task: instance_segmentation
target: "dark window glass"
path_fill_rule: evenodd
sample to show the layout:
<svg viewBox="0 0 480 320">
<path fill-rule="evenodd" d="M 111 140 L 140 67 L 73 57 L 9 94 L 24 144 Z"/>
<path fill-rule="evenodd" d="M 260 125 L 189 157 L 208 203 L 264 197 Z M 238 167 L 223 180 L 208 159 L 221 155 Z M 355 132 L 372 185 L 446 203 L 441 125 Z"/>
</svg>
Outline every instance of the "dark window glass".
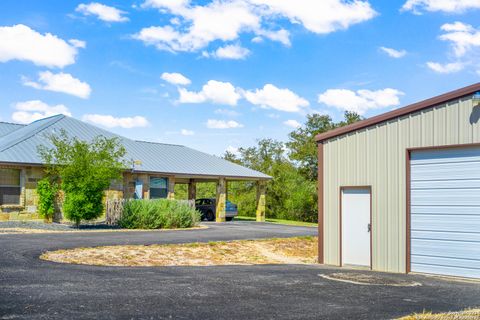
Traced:
<svg viewBox="0 0 480 320">
<path fill-rule="evenodd" d="M 20 170 L 16 169 L 0 169 L 0 205 L 7 205 L 11 204 L 16 205 L 20 204 L 20 195 L 21 191 L 20 184 Z"/>
<path fill-rule="evenodd" d="M 168 179 L 166 178 L 152 178 L 154 177 L 150 178 L 150 199 L 152 199 L 167 198 L 168 194 Z"/>
</svg>

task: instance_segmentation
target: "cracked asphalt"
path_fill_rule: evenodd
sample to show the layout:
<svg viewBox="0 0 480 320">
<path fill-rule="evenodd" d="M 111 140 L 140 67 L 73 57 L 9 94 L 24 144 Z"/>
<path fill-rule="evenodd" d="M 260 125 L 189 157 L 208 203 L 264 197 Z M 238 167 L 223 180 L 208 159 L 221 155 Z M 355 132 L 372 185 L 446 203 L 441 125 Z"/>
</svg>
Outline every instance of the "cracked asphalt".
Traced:
<svg viewBox="0 0 480 320">
<path fill-rule="evenodd" d="M 376 275 L 419 282 L 423 286 L 415 287 L 368 286 L 329 280 L 320 276 L 348 270 L 317 265 L 274 265 L 195 267 L 109 267 L 61 264 L 39 260 L 39 255 L 45 251 L 65 248 L 86 247 L 120 244 L 146 244 L 199 242 L 317 235 L 316 228 L 289 226 L 250 222 L 235 222 L 223 224 L 208 223 L 209 228 L 185 231 L 139 232 L 85 232 L 77 233 L 0 235 L 0 319 L 290 319 L 390 319 L 415 312 L 426 310 L 440 311 L 459 310 L 470 307 L 480 307 L 480 283 L 446 280 L 428 276 L 374 273 Z M 347 272 L 363 272 L 356 269 Z"/>
</svg>

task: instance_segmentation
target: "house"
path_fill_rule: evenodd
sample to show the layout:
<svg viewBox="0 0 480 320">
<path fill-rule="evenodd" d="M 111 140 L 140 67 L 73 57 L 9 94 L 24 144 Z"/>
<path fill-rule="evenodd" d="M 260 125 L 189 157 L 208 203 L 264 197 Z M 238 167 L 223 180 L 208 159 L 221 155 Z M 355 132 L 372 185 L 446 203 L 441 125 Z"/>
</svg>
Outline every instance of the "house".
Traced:
<svg viewBox="0 0 480 320">
<path fill-rule="evenodd" d="M 117 137 L 126 150 L 125 160 L 132 165 L 123 172 L 123 180 L 113 183 L 106 193 L 106 198 L 143 198 L 147 199 L 164 198 L 174 199 L 175 184 L 188 184 L 188 199 L 195 199 L 196 182 L 217 182 L 217 221 L 225 221 L 225 205 L 228 181 L 241 180 L 255 181 L 257 185 L 257 220 L 264 221 L 265 215 L 265 183 L 270 177 L 260 172 L 238 165 L 217 157 L 184 146 L 131 140 L 78 120 L 62 115 L 58 115 L 39 120 L 27 125 L 0 123 L 0 220 L 31 219 L 38 218 L 37 211 L 38 198 L 36 194 L 36 184 L 44 175 L 44 167 L 37 151 L 38 146 L 53 147 L 49 139 L 50 135 L 64 131 L 69 135 L 88 142 L 98 135 L 110 138 Z"/>
<path fill-rule="evenodd" d="M 480 278 L 480 82 L 479 83 L 318 135 L 316 139 L 318 145 L 319 215 L 319 263 L 332 265 L 358 265 L 380 271 L 405 273 L 414 272 Z"/>
</svg>

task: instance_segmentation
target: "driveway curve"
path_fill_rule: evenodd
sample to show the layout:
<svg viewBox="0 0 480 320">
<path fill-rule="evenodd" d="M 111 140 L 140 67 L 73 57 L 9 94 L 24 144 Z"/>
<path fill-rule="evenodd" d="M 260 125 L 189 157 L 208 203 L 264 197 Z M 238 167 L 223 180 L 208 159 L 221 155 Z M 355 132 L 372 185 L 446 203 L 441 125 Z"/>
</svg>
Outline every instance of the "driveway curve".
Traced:
<svg viewBox="0 0 480 320">
<path fill-rule="evenodd" d="M 379 286 L 369 287 L 328 280 L 320 275 L 338 272 L 339 268 L 329 268 L 316 265 L 277 265 L 190 267 L 108 267 L 61 264 L 41 260 L 37 257 L 43 252 L 55 249 L 123 244 L 144 244 L 202 242 L 316 235 L 316 228 L 289 226 L 249 222 L 235 222 L 223 224 L 208 224 L 209 228 L 183 231 L 143 232 L 85 232 L 80 233 L 0 235 L 0 319 L 11 319 L 231 319 L 385 319 L 424 310 L 445 311 L 480 306 L 480 285 L 476 283 L 455 282 L 415 275 L 393 275 L 393 277 L 406 278 L 424 284 L 416 288 Z"/>
</svg>

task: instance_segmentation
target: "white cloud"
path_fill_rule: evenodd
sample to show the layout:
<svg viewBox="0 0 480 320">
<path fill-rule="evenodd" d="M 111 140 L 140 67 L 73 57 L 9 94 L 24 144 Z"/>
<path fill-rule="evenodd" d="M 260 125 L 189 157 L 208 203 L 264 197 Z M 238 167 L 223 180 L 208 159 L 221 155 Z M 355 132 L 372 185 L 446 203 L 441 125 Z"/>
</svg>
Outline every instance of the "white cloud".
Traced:
<svg viewBox="0 0 480 320">
<path fill-rule="evenodd" d="M 185 129 L 181 129 L 181 135 L 186 136 L 192 136 L 196 133 L 194 131 Z"/>
<path fill-rule="evenodd" d="M 181 18 L 181 25 L 169 25 L 161 27 L 153 27 L 145 28 L 135 35 L 134 38 L 141 40 L 147 44 L 154 45 L 160 50 L 183 51 L 195 51 L 205 47 L 212 42 L 218 40 L 225 42 L 238 39 L 240 33 L 246 31 L 251 31 L 260 28 L 260 18 L 251 10 L 249 5 L 244 1 L 214 1 L 206 5 L 187 6 L 188 1 L 146 1 L 143 6 L 159 8 L 167 11 Z"/>
<path fill-rule="evenodd" d="M 191 82 L 192 81 L 180 73 L 169 73 L 165 72 L 161 75 L 161 79 L 168 82 L 172 84 L 179 85 L 189 85 Z"/>
<path fill-rule="evenodd" d="M 149 125 L 148 120 L 144 117 L 140 116 L 126 117 L 115 117 L 111 115 L 89 114 L 85 114 L 82 118 L 82 120 L 91 123 L 100 125 L 108 128 L 112 128 L 117 127 L 126 128 L 145 127 Z"/>
<path fill-rule="evenodd" d="M 259 105 L 263 108 L 272 108 L 280 111 L 289 112 L 298 112 L 304 107 L 309 106 L 309 102 L 305 99 L 299 96 L 295 93 L 288 89 L 281 89 L 271 84 L 267 84 L 261 89 L 257 89 L 254 91 L 246 91 L 244 94 L 245 98 L 251 103 L 255 105 Z"/>
<path fill-rule="evenodd" d="M 49 33 L 43 34 L 37 32 L 29 27 L 22 24 L 11 26 L 0 27 L 0 62 L 7 62 L 12 60 L 29 61 L 36 65 L 50 67 L 57 67 L 62 68 L 68 65 L 75 63 L 75 58 L 78 52 L 77 48 L 79 44 L 77 39 L 73 39 L 76 44 L 72 45 L 56 36 Z"/>
<path fill-rule="evenodd" d="M 464 70 L 467 65 L 473 65 L 473 68 L 480 69 L 479 56 L 480 58 L 480 29 L 477 29 L 470 25 L 458 21 L 453 23 L 448 23 L 441 26 L 441 29 L 444 33 L 438 38 L 443 41 L 447 41 L 451 46 L 453 53 L 453 61 L 442 64 L 437 62 L 428 61 L 426 64 L 430 69 L 438 73 L 446 74 L 458 72 Z"/>
<path fill-rule="evenodd" d="M 279 15 L 288 19 L 293 23 L 300 23 L 308 30 L 315 33 L 322 34 L 330 33 L 339 30 L 346 29 L 352 25 L 372 19 L 377 14 L 368 1 L 362 1 L 324 0 L 320 1 L 302 0 L 291 1 L 277 0 L 249 0 L 253 3 L 265 6 L 264 10 L 271 15 Z"/>
<path fill-rule="evenodd" d="M 222 120 L 208 119 L 207 123 L 206 124 L 207 128 L 214 129 L 226 129 L 237 128 L 241 128 L 244 126 L 243 125 L 235 121 L 231 120 L 228 121 Z"/>
<path fill-rule="evenodd" d="M 401 58 L 405 56 L 407 52 L 404 50 L 398 50 L 391 48 L 381 46 L 380 49 L 391 57 L 394 58 Z"/>
<path fill-rule="evenodd" d="M 258 36 L 252 39 L 253 42 L 262 42 L 263 40 L 262 36 L 271 40 L 279 42 L 286 46 L 291 46 L 290 35 L 289 31 L 288 31 L 284 29 L 281 29 L 276 31 L 262 30 L 257 31 Z"/>
<path fill-rule="evenodd" d="M 26 78 L 23 79 L 23 84 L 37 89 L 60 92 L 76 96 L 85 99 L 89 97 L 91 92 L 91 88 L 87 83 L 75 78 L 71 75 L 67 73 L 62 72 L 55 74 L 49 71 L 39 72 L 38 82 L 32 81 Z"/>
<path fill-rule="evenodd" d="M 179 94 L 179 98 L 178 102 L 183 103 L 199 103 L 210 102 L 218 104 L 232 105 L 232 106 L 236 105 L 241 96 L 232 84 L 228 82 L 223 82 L 212 80 L 210 80 L 203 86 L 201 92 L 193 92 L 183 88 L 178 88 Z"/>
<path fill-rule="evenodd" d="M 79 4 L 75 10 L 76 11 L 85 15 L 94 15 L 99 19 L 106 22 L 125 22 L 129 20 L 128 18 L 124 16 L 125 12 L 116 8 L 99 3 L 95 2 L 92 2 L 88 4 Z"/>
<path fill-rule="evenodd" d="M 237 44 L 233 45 L 229 45 L 222 47 L 218 48 L 216 51 L 211 54 L 207 54 L 207 56 L 210 55 L 218 59 L 230 59 L 235 60 L 244 59 L 250 54 L 250 50 L 247 49 Z"/>
<path fill-rule="evenodd" d="M 298 128 L 302 125 L 297 121 L 295 120 L 289 120 L 282 122 L 287 126 L 294 128 Z"/>
<path fill-rule="evenodd" d="M 464 69 L 464 64 L 457 62 L 442 64 L 434 62 L 427 62 L 427 66 L 432 70 L 438 73 L 446 74 L 458 72 Z"/>
<path fill-rule="evenodd" d="M 67 41 L 76 48 L 84 48 L 82 49 L 86 48 L 86 42 L 81 40 L 75 39 L 71 39 Z"/>
<path fill-rule="evenodd" d="M 460 22 L 456 22 L 451 24 L 445 24 L 441 26 L 441 30 L 446 31 L 439 38 L 444 41 L 449 41 L 453 49 L 454 53 L 456 57 L 460 57 L 464 56 L 467 52 L 476 47 L 480 47 L 480 29 L 476 29 L 470 25 Z"/>
<path fill-rule="evenodd" d="M 39 100 L 31 100 L 29 101 L 19 102 L 14 105 L 15 111 L 12 115 L 12 121 L 23 124 L 28 124 L 34 121 L 44 118 L 59 114 L 63 114 L 68 116 L 72 116 L 72 115 L 66 106 L 62 104 L 55 105 L 51 106 Z"/>
<path fill-rule="evenodd" d="M 231 153 L 235 155 L 239 155 L 240 154 L 239 152 L 239 148 L 231 146 L 228 146 L 225 151 Z"/>
<path fill-rule="evenodd" d="M 464 12 L 469 9 L 480 9 L 480 1 L 476 0 L 409 0 L 402 6 L 402 10 L 407 11 L 411 11 L 416 14 L 421 14 L 422 10 L 433 12 L 439 11 L 449 13 L 460 13 Z"/>
<path fill-rule="evenodd" d="M 400 91 L 395 89 L 388 88 L 374 91 L 368 90 L 361 90 L 355 91 L 344 89 L 329 89 L 318 96 L 318 102 L 331 107 L 335 107 L 342 110 L 352 111 L 362 115 L 369 110 L 374 109 L 379 109 L 388 107 L 397 106 L 400 104 L 399 96 L 404 94 Z"/>
<path fill-rule="evenodd" d="M 357 0 L 353 1 L 337 0 L 324 0 L 320 1 L 302 0 L 293 1 L 277 0 L 243 0 L 211 1 L 203 5 L 193 4 L 187 0 L 147 0 L 142 4 L 142 8 L 156 8 L 162 13 L 174 16 L 169 25 L 147 27 L 132 36 L 160 50 L 177 51 L 197 51 L 207 47 L 215 41 L 228 42 L 238 40 L 242 33 L 253 33 L 256 43 L 264 38 L 279 42 L 287 46 L 291 45 L 290 34 L 286 29 L 272 29 L 276 22 L 287 19 L 292 24 L 300 24 L 309 31 L 320 34 L 324 34 L 347 28 L 354 24 L 369 20 L 377 14 L 368 1 Z"/>
</svg>

